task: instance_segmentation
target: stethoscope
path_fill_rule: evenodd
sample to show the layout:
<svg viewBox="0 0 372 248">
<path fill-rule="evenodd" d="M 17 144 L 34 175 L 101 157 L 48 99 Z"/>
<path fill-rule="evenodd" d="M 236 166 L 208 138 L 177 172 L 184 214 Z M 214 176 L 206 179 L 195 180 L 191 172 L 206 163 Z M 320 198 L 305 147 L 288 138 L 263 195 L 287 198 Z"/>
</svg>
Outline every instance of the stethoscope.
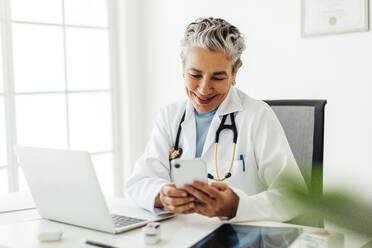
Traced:
<svg viewBox="0 0 372 248">
<path fill-rule="evenodd" d="M 235 122 L 234 112 L 223 116 L 220 124 L 219 127 L 216 132 L 215 141 L 215 149 L 214 158 L 216 174 L 216 179 L 212 174 L 208 173 L 208 178 L 217 181 L 223 181 L 232 176 L 231 172 L 234 160 L 235 155 L 236 145 L 238 134 Z M 230 129 L 232 130 L 234 135 L 233 138 L 233 148 L 232 157 L 229 168 L 224 178 L 220 178 L 218 171 L 218 162 L 217 164 L 218 157 L 217 155 L 218 151 L 218 147 L 219 137 L 222 130 L 224 130 L 225 129 Z M 183 115 L 179 124 L 176 138 L 175 145 L 174 147 L 170 149 L 169 158 L 170 161 L 177 158 L 181 157 L 183 152 L 183 149 L 179 147 L 179 140 L 182 127 L 181 126 L 185 118 L 186 110 L 183 114 Z M 229 114 L 231 121 L 231 125 L 225 125 L 225 122 Z"/>
</svg>

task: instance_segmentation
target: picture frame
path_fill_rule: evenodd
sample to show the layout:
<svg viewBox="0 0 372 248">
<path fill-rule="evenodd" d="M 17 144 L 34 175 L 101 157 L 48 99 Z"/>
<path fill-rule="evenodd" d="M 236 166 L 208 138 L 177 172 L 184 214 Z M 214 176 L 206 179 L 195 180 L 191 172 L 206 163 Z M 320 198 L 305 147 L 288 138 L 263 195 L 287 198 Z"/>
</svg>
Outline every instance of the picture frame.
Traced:
<svg viewBox="0 0 372 248">
<path fill-rule="evenodd" d="M 302 0 L 301 5 L 301 29 L 302 37 L 337 34 L 344 33 L 354 32 L 369 31 L 369 0 Z"/>
</svg>

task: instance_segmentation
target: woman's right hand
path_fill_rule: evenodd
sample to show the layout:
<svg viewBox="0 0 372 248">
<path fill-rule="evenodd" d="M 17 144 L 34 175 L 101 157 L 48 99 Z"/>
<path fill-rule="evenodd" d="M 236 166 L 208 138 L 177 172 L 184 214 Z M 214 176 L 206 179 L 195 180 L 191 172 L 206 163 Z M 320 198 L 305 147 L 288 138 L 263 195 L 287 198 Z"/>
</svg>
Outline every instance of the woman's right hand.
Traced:
<svg viewBox="0 0 372 248">
<path fill-rule="evenodd" d="M 177 214 L 188 214 L 196 212 L 194 211 L 195 204 L 194 202 L 195 198 L 189 195 L 186 191 L 176 188 L 175 183 L 171 184 L 167 184 L 162 187 L 155 201 L 155 207 L 163 207 L 172 213 Z"/>
</svg>

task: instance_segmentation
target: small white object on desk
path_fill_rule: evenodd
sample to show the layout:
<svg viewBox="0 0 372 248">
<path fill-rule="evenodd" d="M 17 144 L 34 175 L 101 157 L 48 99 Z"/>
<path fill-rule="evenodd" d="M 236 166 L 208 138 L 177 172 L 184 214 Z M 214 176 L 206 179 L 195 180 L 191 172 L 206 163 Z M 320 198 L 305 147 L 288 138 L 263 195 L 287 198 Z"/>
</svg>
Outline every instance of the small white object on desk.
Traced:
<svg viewBox="0 0 372 248">
<path fill-rule="evenodd" d="M 339 233 L 330 232 L 323 230 L 321 231 L 314 231 L 309 233 L 305 233 L 301 235 L 300 240 L 300 247 L 303 248 L 340 248 L 344 247 L 344 238 L 343 234 Z"/>
<path fill-rule="evenodd" d="M 39 232 L 38 237 L 39 241 L 42 242 L 55 242 L 61 240 L 63 233 L 61 230 L 43 230 Z"/>
<path fill-rule="evenodd" d="M 161 238 L 161 232 L 160 223 L 158 222 L 150 222 L 152 223 L 148 223 L 143 229 L 143 231 L 144 241 L 146 245 L 153 245 L 159 242 Z"/>
</svg>

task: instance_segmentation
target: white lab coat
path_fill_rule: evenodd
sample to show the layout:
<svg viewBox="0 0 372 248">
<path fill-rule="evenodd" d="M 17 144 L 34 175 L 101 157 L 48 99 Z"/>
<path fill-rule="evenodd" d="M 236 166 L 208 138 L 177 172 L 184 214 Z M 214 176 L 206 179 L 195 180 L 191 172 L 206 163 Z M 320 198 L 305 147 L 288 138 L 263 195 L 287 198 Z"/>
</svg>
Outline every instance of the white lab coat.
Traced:
<svg viewBox="0 0 372 248">
<path fill-rule="evenodd" d="M 228 94 L 219 107 L 211 123 L 203 149 L 201 157 L 206 163 L 209 174 L 216 175 L 214 163 L 215 133 L 220 124 L 223 115 L 236 111 L 235 120 L 238 132 L 238 137 L 234 162 L 232 170 L 232 176 L 225 181 L 239 197 L 237 215 L 229 221 L 253 221 L 262 220 L 285 221 L 289 220 L 297 215 L 296 209 L 287 202 L 280 192 L 283 186 L 281 178 L 292 177 L 300 187 L 306 187 L 303 178 L 294 158 L 283 130 L 277 118 L 269 106 L 264 102 L 251 98 L 235 87 L 231 87 Z M 193 104 L 189 100 L 173 103 L 161 110 L 155 122 L 155 126 L 144 153 L 136 162 L 133 173 L 126 185 L 127 194 L 140 206 L 154 212 L 154 201 L 162 186 L 171 182 L 169 162 L 169 151 L 174 145 L 180 120 L 186 108 L 186 113 L 182 128 L 180 139 L 180 146 L 183 150 L 182 158 L 194 158 L 196 147 L 196 128 Z M 233 144 L 233 131 L 225 130 L 220 133 L 218 156 L 219 175 L 226 175 L 231 159 Z M 245 163 L 245 172 L 243 172 L 243 164 L 240 158 L 241 153 L 244 157 Z M 225 124 L 231 123 L 229 116 Z"/>
</svg>

